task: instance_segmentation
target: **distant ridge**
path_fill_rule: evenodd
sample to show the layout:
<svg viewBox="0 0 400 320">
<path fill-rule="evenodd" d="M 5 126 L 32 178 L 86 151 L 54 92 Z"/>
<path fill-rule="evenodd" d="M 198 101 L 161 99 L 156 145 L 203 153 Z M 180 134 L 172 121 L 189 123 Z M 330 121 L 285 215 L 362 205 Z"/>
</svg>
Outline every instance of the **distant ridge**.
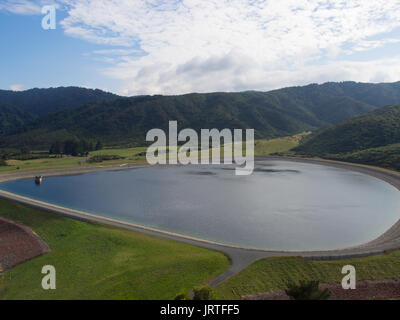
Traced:
<svg viewBox="0 0 400 320">
<path fill-rule="evenodd" d="M 117 95 L 97 89 L 89 89 L 78 87 L 60 87 L 56 88 L 51 88 L 43 89 L 35 88 L 23 91 L 0 90 L 0 105 L 6 104 L 12 106 L 36 116 L 40 116 L 45 114 L 79 106 L 90 103 L 99 102 L 105 100 L 110 100 L 118 98 Z"/>
<path fill-rule="evenodd" d="M 49 89 L 34 89 L 18 93 L 18 98 L 1 99 L 8 95 L 0 90 L 0 106 L 2 101 L 32 115 L 34 119 L 17 126 L 10 135 L 10 130 L 0 138 L 0 147 L 26 145 L 34 147 L 47 147 L 56 140 L 74 137 L 102 140 L 105 144 L 142 144 L 147 131 L 153 128 L 167 129 L 169 120 L 177 120 L 179 128 L 189 127 L 198 130 L 202 128 L 255 128 L 257 138 L 269 138 L 293 134 L 306 130 L 315 130 L 387 105 L 400 103 L 400 82 L 376 84 L 349 82 L 330 82 L 321 85 L 313 84 L 301 87 L 291 87 L 267 92 L 251 91 L 232 93 L 211 93 L 201 94 L 197 93 L 168 96 L 156 95 L 125 98 L 98 90 L 91 90 L 73 87 Z M 32 105 L 29 101 L 36 101 Z"/>
</svg>

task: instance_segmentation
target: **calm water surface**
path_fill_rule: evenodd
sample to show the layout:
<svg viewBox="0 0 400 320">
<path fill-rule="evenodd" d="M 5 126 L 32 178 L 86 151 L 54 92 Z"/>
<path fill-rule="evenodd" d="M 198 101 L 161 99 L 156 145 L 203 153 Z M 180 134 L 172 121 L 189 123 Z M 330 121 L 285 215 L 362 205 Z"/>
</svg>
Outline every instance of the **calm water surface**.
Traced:
<svg viewBox="0 0 400 320">
<path fill-rule="evenodd" d="M 224 243 L 256 248 L 280 250 L 309 250 L 341 248 L 366 242 L 380 236 L 400 218 L 400 193 L 392 186 L 378 179 L 356 172 L 325 166 L 284 161 L 259 161 L 252 176 L 235 176 L 234 166 L 192 166 L 158 167 L 120 171 L 99 172 L 73 176 L 45 178 L 42 186 L 36 186 L 32 179 L 0 183 L 0 189 L 59 205 L 125 221 Z"/>
</svg>

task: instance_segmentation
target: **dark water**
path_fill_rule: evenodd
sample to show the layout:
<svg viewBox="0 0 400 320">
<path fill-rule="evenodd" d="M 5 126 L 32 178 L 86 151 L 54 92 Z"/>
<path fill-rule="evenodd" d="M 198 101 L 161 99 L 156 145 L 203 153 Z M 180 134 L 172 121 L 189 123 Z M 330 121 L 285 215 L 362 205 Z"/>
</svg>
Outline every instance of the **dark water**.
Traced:
<svg viewBox="0 0 400 320">
<path fill-rule="evenodd" d="M 252 176 L 236 176 L 232 166 L 200 166 L 158 167 L 121 171 L 92 173 L 74 176 L 46 178 L 41 186 L 35 186 L 33 179 L 7 182 L 0 184 L 0 189 L 63 206 L 152 227 L 224 243 L 264 249 L 307 250 L 340 248 L 360 244 L 375 238 L 384 232 L 400 218 L 400 193 L 392 186 L 378 179 L 360 173 L 324 166 L 283 161 L 259 161 Z"/>
</svg>

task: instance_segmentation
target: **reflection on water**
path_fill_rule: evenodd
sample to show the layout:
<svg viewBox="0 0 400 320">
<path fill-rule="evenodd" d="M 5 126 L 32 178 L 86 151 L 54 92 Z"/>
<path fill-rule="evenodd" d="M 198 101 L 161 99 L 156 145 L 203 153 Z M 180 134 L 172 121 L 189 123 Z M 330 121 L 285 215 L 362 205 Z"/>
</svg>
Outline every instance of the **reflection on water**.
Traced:
<svg viewBox="0 0 400 320">
<path fill-rule="evenodd" d="M 218 174 L 216 172 L 208 171 L 204 171 L 196 170 L 198 171 L 193 170 L 195 171 L 188 171 L 187 174 L 196 175 L 214 175 Z"/>
<path fill-rule="evenodd" d="M 283 161 L 258 161 L 252 176 L 236 176 L 233 171 L 235 166 L 212 165 L 158 167 L 121 171 L 92 173 L 74 176 L 46 178 L 41 186 L 36 186 L 32 180 L 13 181 L 0 184 L 1 189 L 60 205 L 126 221 L 229 244 L 266 249 L 284 250 L 308 250 L 340 248 L 363 243 L 379 236 L 400 218 L 400 195 L 394 187 L 373 177 L 341 169 L 317 165 Z"/>
</svg>

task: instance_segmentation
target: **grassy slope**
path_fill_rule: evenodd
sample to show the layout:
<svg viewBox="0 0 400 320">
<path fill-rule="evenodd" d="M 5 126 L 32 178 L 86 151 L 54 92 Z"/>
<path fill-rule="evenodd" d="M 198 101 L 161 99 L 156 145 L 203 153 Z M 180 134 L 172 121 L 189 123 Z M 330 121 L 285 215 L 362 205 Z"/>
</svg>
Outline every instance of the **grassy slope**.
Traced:
<svg viewBox="0 0 400 320">
<path fill-rule="evenodd" d="M 44 239 L 52 249 L 51 253 L 22 264 L 5 273 L 3 282 L 0 286 L 0 299 L 171 299 L 182 290 L 186 290 L 217 275 L 229 267 L 229 259 L 221 253 L 135 232 L 98 224 L 78 221 L 8 201 L 0 199 L 0 216 L 19 221 L 30 227 Z M 44 291 L 41 287 L 41 267 L 47 264 L 54 265 L 57 273 L 57 290 Z"/>
<path fill-rule="evenodd" d="M 284 289 L 289 281 L 298 281 L 304 279 L 312 279 L 319 280 L 324 283 L 340 282 L 344 275 L 341 274 L 341 270 L 344 265 L 353 265 L 356 269 L 357 280 L 366 279 L 375 279 L 400 278 L 400 250 L 389 253 L 365 258 L 360 258 L 329 261 L 315 261 L 306 259 L 299 257 L 278 257 L 260 260 L 254 263 L 249 267 L 226 281 L 216 288 L 219 299 L 239 299 L 241 296 L 258 293 L 279 289 Z"/>
</svg>

